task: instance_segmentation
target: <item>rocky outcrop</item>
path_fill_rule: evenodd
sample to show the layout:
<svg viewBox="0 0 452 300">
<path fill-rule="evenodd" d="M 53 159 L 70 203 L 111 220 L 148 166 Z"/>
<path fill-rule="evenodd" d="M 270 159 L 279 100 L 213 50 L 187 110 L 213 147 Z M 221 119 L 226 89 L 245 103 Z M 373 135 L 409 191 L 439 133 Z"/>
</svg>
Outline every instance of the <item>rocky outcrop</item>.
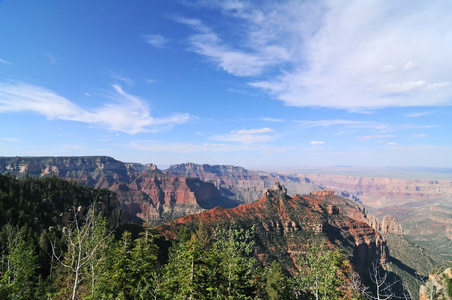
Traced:
<svg viewBox="0 0 452 300">
<path fill-rule="evenodd" d="M 310 193 L 310 195 L 316 197 L 320 198 L 324 198 L 330 196 L 334 196 L 334 192 L 331 190 L 321 190 L 319 191 L 315 191 Z"/>
<path fill-rule="evenodd" d="M 403 228 L 395 218 L 391 216 L 384 216 L 381 220 L 378 218 L 374 216 L 370 215 L 366 215 L 366 219 L 368 220 L 368 224 L 373 228 L 382 234 L 386 234 L 386 233 L 402 235 L 403 233 Z"/>
<path fill-rule="evenodd" d="M 299 253 L 303 252 L 310 239 L 317 239 L 323 236 L 333 246 L 339 246 L 346 249 L 356 270 L 362 272 L 375 260 L 385 262 L 389 254 L 385 239 L 375 230 L 368 225 L 365 216 L 355 203 L 347 199 L 329 194 L 327 198 L 321 199 L 322 193 L 300 196 L 289 197 L 284 186 L 278 182 L 265 191 L 260 199 L 252 203 L 229 209 L 217 208 L 198 214 L 186 216 L 163 225 L 158 228 L 169 239 L 174 238 L 178 226 L 189 223 L 199 224 L 200 220 L 206 224 L 223 224 L 227 222 L 233 222 L 248 229 L 253 225 L 256 226 L 256 233 L 261 244 L 256 250 L 258 255 L 264 262 L 269 262 L 276 257 L 282 258 L 286 257 L 286 261 L 292 261 Z"/>
</svg>

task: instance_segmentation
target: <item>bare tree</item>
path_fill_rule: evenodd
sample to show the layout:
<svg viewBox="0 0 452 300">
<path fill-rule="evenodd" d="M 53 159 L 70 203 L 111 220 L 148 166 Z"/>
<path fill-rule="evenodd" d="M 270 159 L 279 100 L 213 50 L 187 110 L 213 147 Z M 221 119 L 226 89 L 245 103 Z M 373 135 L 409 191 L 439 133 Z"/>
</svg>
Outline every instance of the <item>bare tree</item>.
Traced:
<svg viewBox="0 0 452 300">
<path fill-rule="evenodd" d="M 353 296 L 359 299 L 365 298 L 368 292 L 369 287 L 365 286 L 362 282 L 360 277 L 357 272 L 352 271 L 351 275 L 349 276 L 349 280 L 347 284 L 347 289 L 351 291 Z"/>
<path fill-rule="evenodd" d="M 91 272 L 90 276 L 92 288 L 90 289 L 93 291 L 95 276 L 94 268 L 101 260 L 101 255 L 108 246 L 108 244 L 111 239 L 111 233 L 107 230 L 105 222 L 102 221 L 102 217 L 95 216 L 95 211 L 93 207 L 89 209 L 86 215 L 82 215 L 82 211 L 73 207 L 73 220 L 71 225 L 66 231 L 63 236 L 63 244 L 54 241 L 50 241 L 51 245 L 52 257 L 61 267 L 70 271 L 74 276 L 72 288 L 72 300 L 77 299 L 77 292 L 83 279 L 82 274 L 84 268 L 88 266 Z"/>
<path fill-rule="evenodd" d="M 365 295 L 368 299 L 375 300 L 381 300 L 392 299 L 396 296 L 392 288 L 399 282 L 398 280 L 390 282 L 388 277 L 390 272 L 385 271 L 382 267 L 378 261 L 374 261 L 369 271 L 369 276 L 371 281 L 374 285 L 375 288 L 374 293 L 368 292 L 370 291 L 365 291 Z"/>
</svg>

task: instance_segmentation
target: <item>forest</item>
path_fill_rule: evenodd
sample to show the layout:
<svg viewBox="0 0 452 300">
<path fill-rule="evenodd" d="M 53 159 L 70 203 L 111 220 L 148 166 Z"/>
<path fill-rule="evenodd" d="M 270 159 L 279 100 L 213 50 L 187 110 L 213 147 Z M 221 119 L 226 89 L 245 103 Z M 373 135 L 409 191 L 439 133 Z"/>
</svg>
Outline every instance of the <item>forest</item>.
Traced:
<svg viewBox="0 0 452 300">
<path fill-rule="evenodd" d="M 115 196 L 113 192 L 103 189 L 94 189 L 54 177 L 34 178 L 26 176 L 21 179 L 0 174 L 0 299 L 389 299 L 394 296 L 393 285 L 379 265 L 375 265 L 370 277 L 370 286 L 365 286 L 346 258 L 339 250 L 329 247 L 323 240 L 321 235 L 311 239 L 304 252 L 295 257 L 296 270 L 288 270 L 275 259 L 270 263 L 261 261 L 254 251 L 256 242 L 254 226 L 248 231 L 233 223 L 222 223 L 212 227 L 201 222 L 195 226 L 180 226 L 174 240 L 165 239 L 158 230 L 145 223 L 141 226 L 130 224 L 116 228 L 109 223 L 107 217 Z"/>
</svg>

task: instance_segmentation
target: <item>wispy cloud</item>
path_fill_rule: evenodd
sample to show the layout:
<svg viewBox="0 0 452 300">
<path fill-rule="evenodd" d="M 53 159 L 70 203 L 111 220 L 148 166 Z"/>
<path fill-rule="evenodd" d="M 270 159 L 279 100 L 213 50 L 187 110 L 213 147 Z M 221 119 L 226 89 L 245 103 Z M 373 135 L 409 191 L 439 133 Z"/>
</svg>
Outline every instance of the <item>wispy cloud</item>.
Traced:
<svg viewBox="0 0 452 300">
<path fill-rule="evenodd" d="M 152 79 L 146 79 L 145 82 L 149 84 L 157 83 L 160 82 L 160 81 Z"/>
<path fill-rule="evenodd" d="M 296 126 L 300 129 L 307 129 L 319 127 L 331 127 L 337 129 L 341 129 L 340 133 L 348 133 L 352 131 L 343 131 L 343 129 L 372 129 L 377 130 L 380 132 L 384 132 L 418 128 L 430 128 L 438 126 L 436 125 L 425 125 L 403 124 L 394 124 L 378 122 L 366 121 L 362 121 L 339 119 L 333 119 L 329 120 L 317 120 L 313 121 L 309 120 L 296 121 Z"/>
<path fill-rule="evenodd" d="M 86 110 L 54 92 L 45 88 L 24 83 L 18 82 L 0 82 L 0 113 L 34 112 L 45 116 L 49 119 L 58 119 L 93 124 L 104 127 L 110 130 L 126 132 L 130 134 L 134 134 L 142 132 L 152 132 L 166 130 L 177 124 L 186 123 L 191 117 L 187 114 L 177 114 L 164 118 L 156 118 L 151 116 L 146 101 L 138 97 L 128 94 L 119 85 L 114 85 L 112 91 L 104 98 L 112 100 L 100 107 L 90 110 Z"/>
<path fill-rule="evenodd" d="M 287 105 L 303 107 L 330 107 L 358 112 L 386 107 L 417 106 L 439 106 L 452 104 L 452 86 L 449 74 L 452 67 L 452 53 L 449 49 L 452 42 L 452 29 L 447 25 L 452 7 L 451 2 L 436 0 L 425 2 L 399 1 L 373 2 L 347 1 L 272 1 L 256 3 L 238 0 L 234 1 L 202 1 L 203 6 L 221 11 L 221 16 L 227 18 L 230 32 L 218 34 L 207 20 L 178 18 L 178 21 L 193 28 L 197 33 L 188 37 L 191 46 L 191 50 L 205 57 L 219 68 L 236 76 L 252 77 L 250 86 L 263 90 Z"/>
<path fill-rule="evenodd" d="M 427 137 L 429 135 L 425 134 L 413 134 L 412 137 L 419 138 Z"/>
<path fill-rule="evenodd" d="M 107 72 L 108 76 L 109 76 L 119 82 L 121 82 L 130 86 L 133 86 L 135 83 L 136 82 L 132 79 L 119 74 L 119 73 L 113 71 L 108 69 Z"/>
<path fill-rule="evenodd" d="M 155 141 L 135 141 L 127 144 L 124 146 L 134 149 L 152 152 L 160 152 L 181 153 L 185 154 L 190 153 L 215 152 L 224 152 L 257 151 L 268 153 L 277 153 L 289 151 L 294 149 L 294 147 L 288 146 L 273 146 L 258 144 L 238 144 L 209 143 L 199 144 L 179 142 Z"/>
<path fill-rule="evenodd" d="M 269 128 L 262 128 L 260 129 L 250 129 L 232 130 L 229 134 L 215 135 L 208 138 L 211 140 L 226 142 L 239 142 L 244 144 L 248 144 L 268 142 L 275 140 L 278 137 L 275 135 L 267 135 L 263 133 L 270 133 L 275 131 Z"/>
<path fill-rule="evenodd" d="M 284 122 L 287 120 L 274 118 L 265 117 L 261 119 L 264 121 L 271 122 L 280 123 Z"/>
<path fill-rule="evenodd" d="M 164 48 L 168 42 L 168 39 L 160 35 L 152 34 L 154 35 L 144 35 L 144 38 L 145 42 L 157 48 Z"/>
<path fill-rule="evenodd" d="M 383 130 L 390 128 L 391 124 L 385 123 L 366 121 L 345 120 L 343 119 L 332 119 L 330 120 L 318 120 L 312 121 L 310 120 L 296 121 L 297 127 L 303 129 L 313 128 L 318 127 L 336 127 L 357 128 L 370 128 L 374 129 Z"/>
<path fill-rule="evenodd" d="M 234 48 L 234 45 L 229 45 L 199 19 L 180 18 L 174 18 L 177 22 L 188 25 L 199 33 L 189 36 L 190 49 L 195 52 L 208 58 L 210 62 L 214 63 L 227 72 L 236 76 L 246 77 L 247 76 L 259 76 L 267 67 L 277 65 L 284 57 L 288 58 L 288 54 L 283 48 L 276 45 L 270 46 L 261 45 L 249 48 L 249 51 L 243 51 Z"/>
<path fill-rule="evenodd" d="M 326 143 L 323 141 L 311 141 L 310 144 L 313 145 L 322 145 Z"/>
<path fill-rule="evenodd" d="M 50 64 L 55 65 L 56 65 L 57 62 L 54 56 L 48 53 L 43 51 L 42 53 L 47 57 L 50 63 Z"/>
<path fill-rule="evenodd" d="M 16 138 L 8 138 L 4 137 L 6 138 L 0 138 L 0 140 L 6 141 L 9 142 L 17 142 L 20 140 Z"/>
<path fill-rule="evenodd" d="M 409 113 L 404 116 L 409 117 L 413 117 L 411 118 L 419 117 L 432 114 L 434 112 L 428 111 L 424 112 L 410 113 Z"/>
<path fill-rule="evenodd" d="M 367 141 L 365 140 L 378 139 L 395 138 L 398 137 L 395 135 L 371 135 L 367 136 L 364 136 L 356 137 L 360 140 Z"/>
<path fill-rule="evenodd" d="M 2 59 L 1 60 L 0 58 L 0 63 L 8 65 L 9 65 L 13 64 L 7 61 Z"/>
</svg>

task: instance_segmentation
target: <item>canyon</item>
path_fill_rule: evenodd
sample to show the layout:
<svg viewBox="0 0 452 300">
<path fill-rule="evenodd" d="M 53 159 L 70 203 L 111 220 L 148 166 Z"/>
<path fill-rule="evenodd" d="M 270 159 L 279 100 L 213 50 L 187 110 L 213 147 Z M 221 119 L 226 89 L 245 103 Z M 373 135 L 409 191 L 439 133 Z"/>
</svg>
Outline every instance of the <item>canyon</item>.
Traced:
<svg viewBox="0 0 452 300">
<path fill-rule="evenodd" d="M 402 232 L 410 240 L 432 251 L 447 261 L 452 261 L 452 256 L 450 244 L 452 215 L 448 210 L 452 205 L 452 182 L 447 180 L 435 180 L 361 177 L 354 176 L 255 171 L 236 166 L 186 163 L 174 165 L 165 170 L 160 170 L 153 164 L 125 163 L 106 156 L 92 156 L 90 157 L 0 157 L 0 173 L 9 173 L 16 176 L 49 176 L 54 175 L 92 187 L 107 188 L 116 192 L 127 222 L 140 223 L 144 221 L 156 225 L 166 221 L 217 207 L 230 208 L 254 202 L 277 181 L 284 185 L 290 195 L 301 195 L 320 190 L 332 190 L 335 194 L 352 200 L 363 205 L 368 212 L 376 217 L 374 227 L 381 232 Z M 391 225 L 393 218 L 400 225 Z"/>
</svg>

